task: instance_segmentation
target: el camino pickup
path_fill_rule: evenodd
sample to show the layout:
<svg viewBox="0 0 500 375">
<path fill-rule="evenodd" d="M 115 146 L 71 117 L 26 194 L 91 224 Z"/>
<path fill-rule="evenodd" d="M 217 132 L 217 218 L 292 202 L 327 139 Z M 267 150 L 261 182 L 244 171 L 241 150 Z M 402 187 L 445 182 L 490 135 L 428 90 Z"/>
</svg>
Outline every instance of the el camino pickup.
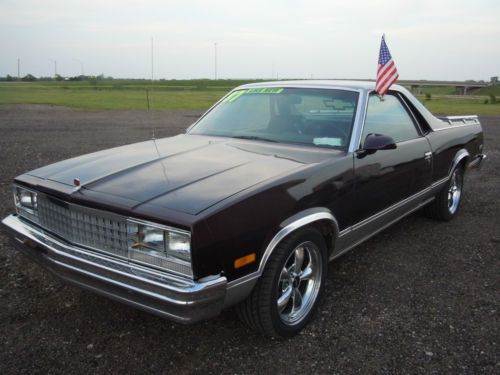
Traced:
<svg viewBox="0 0 500 375">
<path fill-rule="evenodd" d="M 246 324 L 267 336 L 286 337 L 298 333 L 310 319 L 318 304 L 325 286 L 327 262 L 336 258 L 403 217 L 421 208 L 431 217 L 440 220 L 452 220 L 460 210 L 465 171 L 480 165 L 484 157 L 482 128 L 476 116 L 436 118 L 404 88 L 396 85 L 383 97 L 375 95 L 373 82 L 321 81 L 281 81 L 246 85 L 236 88 L 217 103 L 183 134 L 168 138 L 151 140 L 78 157 L 33 170 L 15 178 L 13 186 L 16 212 L 3 220 L 4 227 L 21 252 L 67 281 L 122 302 L 181 323 L 190 323 L 216 316 L 222 309 L 233 306 Z"/>
</svg>

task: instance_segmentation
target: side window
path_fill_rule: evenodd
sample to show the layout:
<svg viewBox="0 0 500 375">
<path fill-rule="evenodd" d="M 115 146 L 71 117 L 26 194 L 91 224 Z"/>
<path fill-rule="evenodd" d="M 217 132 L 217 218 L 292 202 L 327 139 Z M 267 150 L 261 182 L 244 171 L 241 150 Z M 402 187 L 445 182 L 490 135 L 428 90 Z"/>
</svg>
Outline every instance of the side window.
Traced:
<svg viewBox="0 0 500 375">
<path fill-rule="evenodd" d="M 367 112 L 365 122 L 362 139 L 363 141 L 369 133 L 383 134 L 392 137 L 397 142 L 413 139 L 419 136 L 414 123 L 400 101 L 394 96 L 389 94 L 384 96 L 382 100 L 377 95 L 371 95 L 368 102 Z"/>
</svg>

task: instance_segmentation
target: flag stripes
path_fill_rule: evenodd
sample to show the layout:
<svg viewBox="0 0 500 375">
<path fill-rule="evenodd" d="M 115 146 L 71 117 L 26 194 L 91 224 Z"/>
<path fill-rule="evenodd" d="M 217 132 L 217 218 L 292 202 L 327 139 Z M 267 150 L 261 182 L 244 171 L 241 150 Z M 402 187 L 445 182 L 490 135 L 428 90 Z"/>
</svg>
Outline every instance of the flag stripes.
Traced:
<svg viewBox="0 0 500 375">
<path fill-rule="evenodd" d="M 377 73 L 377 78 L 375 87 L 375 91 L 382 96 L 386 93 L 394 82 L 398 79 L 399 75 L 396 66 L 394 62 L 387 46 L 385 42 L 385 36 L 382 36 L 382 38 L 379 55 L 379 63 Z"/>
</svg>

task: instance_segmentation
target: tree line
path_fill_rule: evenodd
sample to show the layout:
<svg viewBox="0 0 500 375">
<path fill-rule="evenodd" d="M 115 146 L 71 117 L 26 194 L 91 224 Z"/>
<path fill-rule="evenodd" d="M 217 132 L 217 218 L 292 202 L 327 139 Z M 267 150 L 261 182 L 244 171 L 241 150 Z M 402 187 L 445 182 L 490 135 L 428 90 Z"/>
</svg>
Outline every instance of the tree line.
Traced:
<svg viewBox="0 0 500 375">
<path fill-rule="evenodd" d="M 53 77 L 37 77 L 31 74 L 26 74 L 25 76 L 19 77 L 8 75 L 4 77 L 0 77 L 0 81 L 9 82 L 21 81 L 25 82 L 44 81 L 82 81 L 103 80 L 112 80 L 114 77 L 105 77 L 103 74 L 96 76 L 81 75 L 69 77 L 64 77 L 58 74 Z"/>
</svg>

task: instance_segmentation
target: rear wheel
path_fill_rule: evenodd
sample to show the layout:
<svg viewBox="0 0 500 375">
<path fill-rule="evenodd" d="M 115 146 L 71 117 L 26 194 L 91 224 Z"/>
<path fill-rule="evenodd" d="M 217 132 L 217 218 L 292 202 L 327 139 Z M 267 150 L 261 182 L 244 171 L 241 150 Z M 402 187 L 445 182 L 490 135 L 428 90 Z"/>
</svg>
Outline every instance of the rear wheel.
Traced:
<svg viewBox="0 0 500 375">
<path fill-rule="evenodd" d="M 261 278 L 249 297 L 237 307 L 238 315 L 247 325 L 265 335 L 273 337 L 289 337 L 295 335 L 307 324 L 318 305 L 325 283 L 327 265 L 326 245 L 323 237 L 315 228 L 306 228 L 290 235 L 281 242 L 275 249 L 268 262 Z"/>
<path fill-rule="evenodd" d="M 454 218 L 459 213 L 462 196 L 464 173 L 464 169 L 462 165 L 458 165 L 454 170 L 449 181 L 443 190 L 437 194 L 434 200 L 424 208 L 426 215 L 437 220 L 448 221 Z"/>
</svg>

